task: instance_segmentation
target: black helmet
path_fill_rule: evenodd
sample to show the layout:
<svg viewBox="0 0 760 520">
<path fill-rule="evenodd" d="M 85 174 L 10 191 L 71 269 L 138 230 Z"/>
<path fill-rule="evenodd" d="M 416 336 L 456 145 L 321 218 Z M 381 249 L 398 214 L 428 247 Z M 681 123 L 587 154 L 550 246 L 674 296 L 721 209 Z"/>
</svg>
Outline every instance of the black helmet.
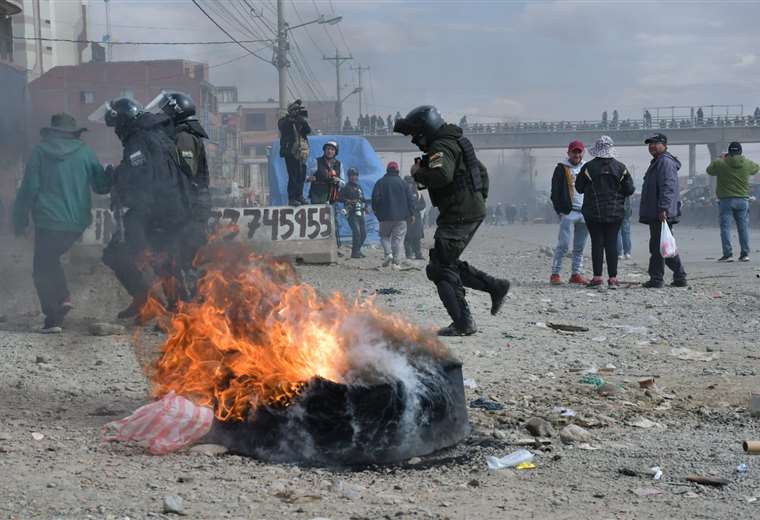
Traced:
<svg viewBox="0 0 760 520">
<path fill-rule="evenodd" d="M 337 156 L 339 152 L 339 146 L 337 142 L 332 140 L 331 141 L 327 141 L 323 146 L 322 148 L 323 152 L 325 151 L 328 146 L 330 146 L 334 148 L 336 153 L 334 154 Z"/>
<path fill-rule="evenodd" d="M 181 92 L 173 92 L 166 95 L 167 102 L 160 109 L 176 122 L 183 121 L 195 115 L 196 113 L 196 108 L 195 104 L 190 96 Z"/>
<path fill-rule="evenodd" d="M 405 117 L 400 119 L 395 122 L 393 130 L 395 133 L 399 133 L 413 137 L 412 142 L 416 144 L 420 135 L 428 140 L 432 139 L 436 133 L 445 123 L 437 108 L 431 105 L 424 105 L 412 109 Z"/>
<path fill-rule="evenodd" d="M 130 98 L 122 97 L 107 102 L 105 108 L 105 121 L 107 126 L 112 127 L 121 127 L 140 116 L 144 111 L 142 106 L 136 101 Z"/>
<path fill-rule="evenodd" d="M 357 169 L 353 167 L 352 167 L 348 169 L 347 173 L 347 177 L 355 176 L 359 176 L 359 173 Z"/>
</svg>

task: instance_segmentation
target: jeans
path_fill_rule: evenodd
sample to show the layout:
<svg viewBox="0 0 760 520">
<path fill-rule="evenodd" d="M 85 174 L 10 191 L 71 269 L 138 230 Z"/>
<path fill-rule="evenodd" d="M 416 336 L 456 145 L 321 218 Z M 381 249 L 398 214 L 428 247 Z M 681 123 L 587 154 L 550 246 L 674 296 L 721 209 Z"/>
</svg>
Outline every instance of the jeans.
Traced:
<svg viewBox="0 0 760 520">
<path fill-rule="evenodd" d="M 581 273 L 583 260 L 583 252 L 588 234 L 588 232 L 582 212 L 574 210 L 569 214 L 561 217 L 560 223 L 558 240 L 552 264 L 552 274 L 559 274 L 561 270 L 562 261 L 569 248 L 572 234 L 573 247 L 572 268 L 572 274 Z"/>
<path fill-rule="evenodd" d="M 392 257 L 394 263 L 399 263 L 403 258 L 403 253 L 404 249 L 403 245 L 407 227 L 406 221 L 381 221 L 379 227 L 381 242 L 386 258 Z"/>
<path fill-rule="evenodd" d="M 366 239 L 367 234 L 366 229 L 365 219 L 364 215 L 356 215 L 355 210 L 350 210 L 347 219 L 352 232 L 352 256 L 357 256 L 361 253 L 361 249 Z"/>
<path fill-rule="evenodd" d="M 631 236 L 631 227 L 630 218 L 626 217 L 623 221 L 618 235 L 617 244 L 618 255 L 630 255 L 632 251 Z"/>
<path fill-rule="evenodd" d="M 593 271 L 594 277 L 602 277 L 604 258 L 606 256 L 608 274 L 609 278 L 617 278 L 617 273 L 618 259 L 617 240 L 621 224 L 621 222 L 605 223 L 601 223 L 589 221 L 587 225 L 591 237 L 592 247 L 592 255 Z"/>
<path fill-rule="evenodd" d="M 679 255 L 669 258 L 663 258 L 660 253 L 660 238 L 662 226 L 661 222 L 649 223 L 650 235 L 649 248 L 650 254 L 649 269 L 648 269 L 650 280 L 659 283 L 663 282 L 665 264 L 673 273 L 674 280 L 685 280 L 687 275 L 684 269 Z M 675 223 L 669 223 L 672 232 L 674 232 Z"/>
<path fill-rule="evenodd" d="M 59 231 L 37 228 L 35 232 L 33 266 L 33 277 L 35 286 L 40 302 L 42 310 L 46 317 L 55 320 L 59 320 L 60 304 L 70 296 L 64 272 L 60 262 L 60 257 L 69 250 L 74 243 L 80 238 L 82 232 L 73 232 Z"/>
<path fill-rule="evenodd" d="M 733 197 L 728 197 L 719 199 L 720 223 L 722 248 L 724 256 L 732 256 L 733 253 L 731 241 L 731 223 L 732 217 L 736 224 L 738 232 L 741 251 L 741 256 L 749 255 L 749 202 L 747 198 Z"/>
</svg>

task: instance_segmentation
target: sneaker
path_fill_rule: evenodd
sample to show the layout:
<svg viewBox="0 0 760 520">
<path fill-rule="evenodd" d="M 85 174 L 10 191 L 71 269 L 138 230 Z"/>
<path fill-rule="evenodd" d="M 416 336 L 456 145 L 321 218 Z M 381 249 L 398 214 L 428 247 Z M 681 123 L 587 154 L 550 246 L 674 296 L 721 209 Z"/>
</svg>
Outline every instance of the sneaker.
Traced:
<svg viewBox="0 0 760 520">
<path fill-rule="evenodd" d="M 586 286 L 589 287 L 595 287 L 602 286 L 603 284 L 603 278 L 594 276 L 587 284 Z"/>
<path fill-rule="evenodd" d="M 648 289 L 652 288 L 657 289 L 663 288 L 664 284 L 662 281 L 658 281 L 652 280 L 650 278 L 650 280 L 642 284 L 642 287 Z"/>
<path fill-rule="evenodd" d="M 69 298 L 66 298 L 60 303 L 58 311 L 58 318 L 61 323 L 64 317 L 72 310 L 73 310 L 74 306 L 71 302 Z"/>
<path fill-rule="evenodd" d="M 733 262 L 733 260 L 732 255 L 725 255 L 723 256 L 716 261 L 720 262 Z"/>
<path fill-rule="evenodd" d="M 385 258 L 382 264 L 382 267 L 386 267 L 393 263 L 393 257 L 394 256 L 390 255 L 386 257 Z"/>
<path fill-rule="evenodd" d="M 585 278 L 579 273 L 573 273 L 569 279 L 569 283 L 574 284 L 579 284 L 583 285 L 588 284 L 588 280 Z"/>
<path fill-rule="evenodd" d="M 739 258 L 739 262 L 749 262 L 750 260 L 749 256 L 745 254 L 746 255 L 741 255 Z"/>
<path fill-rule="evenodd" d="M 413 258 L 416 260 L 426 260 L 426 258 L 422 255 L 418 255 Z"/>
<path fill-rule="evenodd" d="M 300 206 L 301 204 L 301 202 L 299 200 L 295 199 L 291 199 L 288 201 L 288 205 L 291 206 Z"/>
<path fill-rule="evenodd" d="M 683 279 L 674 279 L 672 283 L 671 282 L 671 287 L 678 287 L 682 288 L 684 287 L 688 287 L 688 283 L 686 279 L 682 278 Z"/>
<path fill-rule="evenodd" d="M 625 258 L 624 255 L 618 255 L 618 258 L 619 260 L 623 260 Z"/>
<path fill-rule="evenodd" d="M 632 256 L 630 253 L 624 255 L 624 259 L 629 260 L 633 257 Z"/>
<path fill-rule="evenodd" d="M 59 334 L 63 332 L 63 331 L 62 327 L 61 327 L 57 325 L 53 326 L 44 326 L 38 331 L 42 334 Z"/>
<path fill-rule="evenodd" d="M 619 281 L 616 277 L 612 277 L 608 279 L 608 287 L 611 289 L 617 289 L 620 285 Z"/>
<path fill-rule="evenodd" d="M 562 284 L 561 279 L 559 274 L 552 274 L 550 277 L 550 284 L 553 285 L 560 285 Z"/>
</svg>

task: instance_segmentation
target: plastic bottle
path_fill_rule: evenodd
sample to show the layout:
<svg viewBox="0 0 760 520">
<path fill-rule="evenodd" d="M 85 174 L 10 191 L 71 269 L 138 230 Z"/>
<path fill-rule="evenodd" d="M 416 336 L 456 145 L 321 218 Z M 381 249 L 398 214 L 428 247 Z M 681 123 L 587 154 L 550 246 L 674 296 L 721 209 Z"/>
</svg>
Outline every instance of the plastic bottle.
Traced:
<svg viewBox="0 0 760 520">
<path fill-rule="evenodd" d="M 489 469 L 496 470 L 514 467 L 522 463 L 532 461 L 535 455 L 526 449 L 521 449 L 500 458 L 492 456 L 487 457 L 486 460 Z"/>
</svg>

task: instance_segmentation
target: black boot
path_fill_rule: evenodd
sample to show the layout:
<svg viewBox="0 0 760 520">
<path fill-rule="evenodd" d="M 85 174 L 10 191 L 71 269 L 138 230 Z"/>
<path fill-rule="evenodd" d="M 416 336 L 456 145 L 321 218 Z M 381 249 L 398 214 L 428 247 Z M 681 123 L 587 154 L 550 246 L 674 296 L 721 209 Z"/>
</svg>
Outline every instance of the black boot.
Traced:
<svg viewBox="0 0 760 520">
<path fill-rule="evenodd" d="M 461 316 L 459 322 L 453 322 L 448 326 L 439 330 L 437 333 L 440 336 L 467 336 L 475 334 L 477 331 L 477 326 L 470 312 L 467 302 L 463 301 L 461 305 Z"/>
<path fill-rule="evenodd" d="M 120 319 L 132 318 L 138 316 L 140 309 L 144 306 L 147 301 L 147 296 L 135 296 L 129 306 L 124 309 L 118 313 L 117 317 Z"/>
<path fill-rule="evenodd" d="M 478 330 L 471 314 L 465 298 L 464 290 L 461 286 L 457 287 L 452 283 L 445 281 L 439 281 L 436 285 L 438 290 L 439 296 L 447 311 L 453 321 L 449 326 L 439 330 L 437 335 L 446 336 L 463 336 L 473 334 Z"/>
<path fill-rule="evenodd" d="M 507 279 L 501 280 L 497 279 L 489 292 L 490 292 L 492 304 L 491 310 L 491 314 L 495 315 L 499 312 L 510 289 L 510 283 Z"/>
</svg>

